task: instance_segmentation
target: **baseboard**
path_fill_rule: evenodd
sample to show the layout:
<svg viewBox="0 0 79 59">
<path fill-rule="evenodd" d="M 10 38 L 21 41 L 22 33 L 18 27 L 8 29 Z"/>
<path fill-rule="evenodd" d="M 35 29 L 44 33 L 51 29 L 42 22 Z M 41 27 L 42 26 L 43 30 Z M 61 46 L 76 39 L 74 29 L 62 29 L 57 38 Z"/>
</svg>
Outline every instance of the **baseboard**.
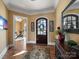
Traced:
<svg viewBox="0 0 79 59">
<path fill-rule="evenodd" d="M 5 48 L 4 48 L 2 52 L 0 54 L 0 59 L 2 59 L 6 53 L 8 49 L 8 47 L 7 47 Z"/>
<path fill-rule="evenodd" d="M 49 42 L 48 45 L 55 45 L 55 42 Z"/>
<path fill-rule="evenodd" d="M 34 41 L 27 41 L 27 44 L 36 44 L 36 42 Z"/>
<path fill-rule="evenodd" d="M 36 42 L 34 41 L 27 41 L 27 44 L 36 44 Z M 55 42 L 49 42 L 48 45 L 55 45 Z"/>
<path fill-rule="evenodd" d="M 26 44 L 36 44 L 36 41 L 27 41 Z M 48 42 L 48 45 L 55 45 L 55 42 Z M 8 46 L 11 47 L 15 45 L 11 44 Z"/>
</svg>

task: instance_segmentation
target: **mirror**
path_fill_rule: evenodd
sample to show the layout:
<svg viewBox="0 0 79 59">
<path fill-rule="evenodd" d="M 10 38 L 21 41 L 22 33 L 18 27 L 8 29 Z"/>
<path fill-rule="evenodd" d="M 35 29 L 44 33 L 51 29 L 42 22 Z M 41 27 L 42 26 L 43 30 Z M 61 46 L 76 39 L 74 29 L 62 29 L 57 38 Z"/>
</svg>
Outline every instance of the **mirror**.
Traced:
<svg viewBox="0 0 79 59">
<path fill-rule="evenodd" d="M 79 0 L 72 0 L 71 2 L 67 7 L 62 14 L 62 29 L 67 32 L 70 33 L 78 33 L 79 35 Z"/>
</svg>

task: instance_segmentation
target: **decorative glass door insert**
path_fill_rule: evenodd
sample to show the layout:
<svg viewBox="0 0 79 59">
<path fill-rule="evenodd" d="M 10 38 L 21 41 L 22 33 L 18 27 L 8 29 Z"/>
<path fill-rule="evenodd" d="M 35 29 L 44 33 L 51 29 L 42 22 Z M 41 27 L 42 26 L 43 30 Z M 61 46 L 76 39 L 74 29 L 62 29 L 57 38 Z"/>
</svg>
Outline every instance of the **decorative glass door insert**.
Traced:
<svg viewBox="0 0 79 59">
<path fill-rule="evenodd" d="M 37 32 L 38 30 L 37 34 L 40 35 L 46 35 L 46 20 L 44 19 L 40 19 L 39 21 L 38 19 L 37 29 L 38 27 Z"/>
</svg>

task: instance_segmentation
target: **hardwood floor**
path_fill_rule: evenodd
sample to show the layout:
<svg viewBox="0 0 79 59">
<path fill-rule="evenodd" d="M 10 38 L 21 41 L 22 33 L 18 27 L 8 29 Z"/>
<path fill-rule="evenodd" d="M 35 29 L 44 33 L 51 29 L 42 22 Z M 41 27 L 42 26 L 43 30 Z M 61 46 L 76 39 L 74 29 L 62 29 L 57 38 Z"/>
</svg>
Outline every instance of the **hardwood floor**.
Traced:
<svg viewBox="0 0 79 59">
<path fill-rule="evenodd" d="M 26 52 L 25 49 L 22 48 L 22 44 L 19 44 L 22 42 L 17 42 L 17 48 L 12 47 L 9 49 L 8 50 L 3 59 L 23 59 L 24 56 L 27 51 L 31 51 L 33 48 L 33 46 L 36 46 L 44 48 L 46 47 L 50 49 L 50 57 L 51 59 L 55 59 L 55 47 L 53 46 L 42 45 L 38 44 L 38 45 L 31 44 L 27 44 L 26 47 Z"/>
</svg>

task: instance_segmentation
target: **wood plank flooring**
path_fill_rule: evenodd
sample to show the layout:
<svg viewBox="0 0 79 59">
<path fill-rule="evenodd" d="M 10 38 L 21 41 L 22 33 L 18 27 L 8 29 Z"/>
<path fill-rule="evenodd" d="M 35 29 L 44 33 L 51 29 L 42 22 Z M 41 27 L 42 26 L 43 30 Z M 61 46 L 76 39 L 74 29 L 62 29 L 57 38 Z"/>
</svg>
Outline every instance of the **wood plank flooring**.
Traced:
<svg viewBox="0 0 79 59">
<path fill-rule="evenodd" d="M 33 46 L 36 46 L 44 48 L 46 47 L 50 49 L 50 58 L 52 59 L 56 59 L 55 56 L 55 47 L 54 46 L 50 46 L 38 44 L 37 45 L 35 44 L 27 44 L 26 47 L 26 52 L 25 49 L 22 48 L 22 44 L 20 43 L 23 43 L 18 41 L 16 44 L 17 45 L 16 48 L 12 47 L 9 49 L 8 50 L 3 59 L 23 59 L 24 56 L 27 51 L 31 51 L 33 48 Z"/>
</svg>

